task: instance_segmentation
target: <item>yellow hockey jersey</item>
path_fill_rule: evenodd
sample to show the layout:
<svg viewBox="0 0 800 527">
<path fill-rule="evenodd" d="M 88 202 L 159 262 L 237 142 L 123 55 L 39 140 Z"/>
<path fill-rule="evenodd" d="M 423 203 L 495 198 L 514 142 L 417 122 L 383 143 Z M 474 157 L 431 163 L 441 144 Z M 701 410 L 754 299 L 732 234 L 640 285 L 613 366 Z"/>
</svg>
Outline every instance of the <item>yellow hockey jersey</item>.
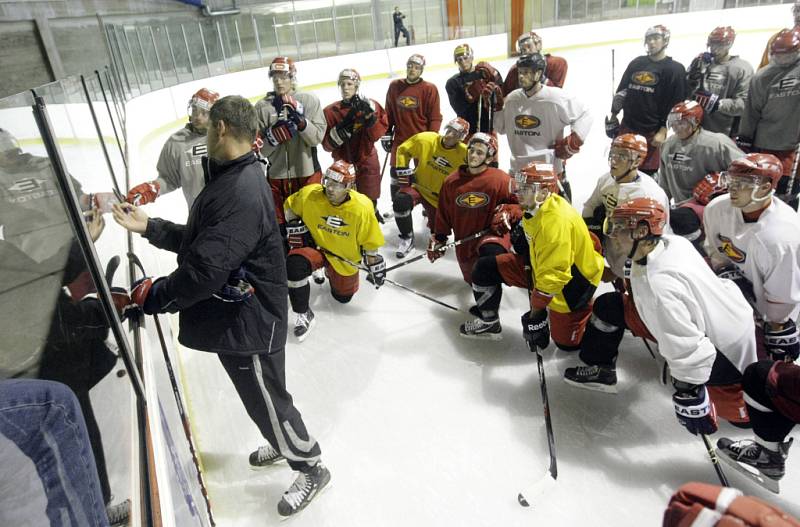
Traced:
<svg viewBox="0 0 800 527">
<path fill-rule="evenodd" d="M 586 295 L 590 298 L 600 281 L 604 267 L 603 257 L 594 249 L 594 244 L 584 221 L 578 212 L 564 198 L 552 193 L 534 215 L 525 214 L 522 221 L 525 234 L 528 240 L 531 258 L 533 282 L 537 290 L 554 296 L 548 307 L 555 312 L 566 313 L 571 311 L 587 300 Z"/>
<path fill-rule="evenodd" d="M 349 199 L 337 206 L 332 205 L 325 195 L 323 186 L 317 183 L 305 186 L 287 198 L 284 207 L 290 209 L 303 220 L 318 247 L 352 262 L 360 262 L 362 258 L 361 250 L 375 250 L 384 245 L 385 241 L 376 218 L 373 204 L 369 198 L 354 190 L 349 190 Z M 326 258 L 335 271 L 344 276 L 355 275 L 359 270 L 334 256 L 325 252 Z"/>
<path fill-rule="evenodd" d="M 409 167 L 412 159 L 414 159 L 416 168 L 414 188 L 418 190 L 424 199 L 438 209 L 438 195 L 444 180 L 460 166 L 466 162 L 467 147 L 462 141 L 450 149 L 446 149 L 442 144 L 440 135 L 436 132 L 422 132 L 416 134 L 401 144 L 396 151 L 396 167 Z"/>
</svg>

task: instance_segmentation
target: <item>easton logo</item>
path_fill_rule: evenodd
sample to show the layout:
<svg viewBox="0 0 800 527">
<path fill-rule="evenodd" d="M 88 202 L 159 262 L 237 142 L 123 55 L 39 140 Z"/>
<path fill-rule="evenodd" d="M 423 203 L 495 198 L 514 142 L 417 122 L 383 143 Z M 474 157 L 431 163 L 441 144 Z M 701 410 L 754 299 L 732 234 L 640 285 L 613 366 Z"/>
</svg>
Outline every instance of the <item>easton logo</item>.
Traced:
<svg viewBox="0 0 800 527">
<path fill-rule="evenodd" d="M 691 161 L 691 156 L 685 154 L 680 152 L 676 152 L 672 157 L 673 161 L 678 162 L 686 163 Z"/>
<path fill-rule="evenodd" d="M 632 79 L 633 83 L 645 86 L 653 86 L 657 84 L 659 79 L 655 73 L 647 71 L 641 71 L 633 74 Z"/>
<path fill-rule="evenodd" d="M 453 165 L 445 158 L 441 156 L 434 156 L 432 159 L 433 164 L 443 168 L 453 168 Z"/>
<path fill-rule="evenodd" d="M 706 80 L 720 84 L 726 79 L 726 74 L 722 71 L 717 70 L 711 71 L 706 75 Z"/>
<path fill-rule="evenodd" d="M 718 248 L 719 252 L 723 253 L 735 263 L 744 263 L 746 259 L 746 253 L 735 246 L 730 238 L 718 234 L 718 238 L 722 246 Z"/>
<path fill-rule="evenodd" d="M 400 106 L 405 109 L 415 109 L 419 107 L 419 102 L 417 97 L 411 96 L 400 96 L 397 101 Z"/>
<path fill-rule="evenodd" d="M 537 117 L 529 115 L 517 115 L 514 121 L 517 128 L 526 129 L 530 129 L 538 127 L 540 125 L 540 121 Z"/>
<path fill-rule="evenodd" d="M 772 85 L 773 88 L 777 88 L 779 90 L 788 90 L 797 87 L 800 83 L 800 79 L 793 77 L 785 78 L 780 80 Z"/>
<path fill-rule="evenodd" d="M 341 218 L 337 216 L 323 216 L 322 218 L 327 226 L 334 228 L 343 228 L 349 225 Z"/>
<path fill-rule="evenodd" d="M 8 189 L 11 191 L 24 193 L 25 192 L 32 192 L 42 188 L 42 184 L 47 180 L 42 179 L 30 178 L 26 178 L 15 181 L 13 185 Z"/>
<path fill-rule="evenodd" d="M 466 208 L 479 208 L 488 205 L 489 201 L 489 197 L 486 193 L 478 192 L 468 192 L 458 196 L 456 199 L 456 203 L 459 207 Z"/>
<path fill-rule="evenodd" d="M 618 202 L 618 197 L 612 194 L 609 194 L 605 196 L 605 204 L 606 210 L 612 210 L 617 207 Z"/>
<path fill-rule="evenodd" d="M 192 146 L 192 148 L 186 153 L 191 153 L 191 155 L 196 156 L 202 156 L 207 154 L 207 145 L 205 144 L 199 144 Z"/>
</svg>

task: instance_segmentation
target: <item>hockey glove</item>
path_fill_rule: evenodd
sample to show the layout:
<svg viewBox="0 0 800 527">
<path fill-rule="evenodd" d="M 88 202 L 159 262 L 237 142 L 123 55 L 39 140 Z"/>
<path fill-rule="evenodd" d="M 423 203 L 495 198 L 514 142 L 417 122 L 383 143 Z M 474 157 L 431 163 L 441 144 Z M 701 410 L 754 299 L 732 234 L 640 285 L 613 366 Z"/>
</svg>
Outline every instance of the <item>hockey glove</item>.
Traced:
<svg viewBox="0 0 800 527">
<path fill-rule="evenodd" d="M 255 292 L 254 288 L 246 279 L 245 269 L 241 266 L 231 273 L 220 291 L 212 294 L 213 297 L 224 302 L 229 302 L 234 303 L 243 302 L 252 297 Z"/>
<path fill-rule="evenodd" d="M 597 236 L 602 243 L 604 237 L 603 230 L 603 225 L 606 215 L 605 205 L 598 205 L 594 210 L 592 216 L 583 218 L 589 231 Z"/>
<path fill-rule="evenodd" d="M 694 99 L 703 107 L 704 111 L 709 115 L 719 109 L 719 95 L 713 93 L 705 90 L 697 90 L 694 95 Z"/>
<path fill-rule="evenodd" d="M 556 156 L 562 160 L 566 160 L 570 158 L 575 154 L 579 152 L 580 148 L 583 144 L 583 142 L 577 134 L 573 130 L 567 138 L 558 139 L 553 146 Z"/>
<path fill-rule="evenodd" d="M 612 100 L 611 111 L 611 115 L 617 115 L 623 108 L 625 99 L 627 95 L 627 90 L 621 90 L 615 94 Z"/>
<path fill-rule="evenodd" d="M 334 127 L 330 129 L 329 135 L 330 141 L 334 147 L 339 148 L 347 141 L 351 138 L 352 134 L 351 130 L 348 126 L 343 124 L 344 122 L 338 124 Z"/>
<path fill-rule="evenodd" d="M 172 301 L 166 302 L 165 306 L 160 306 L 159 293 L 164 296 L 163 288 L 166 283 L 166 277 L 161 277 L 153 281 L 152 277 L 146 277 L 133 282 L 130 295 L 133 304 L 141 308 L 145 314 L 156 314 L 164 312 L 176 312 L 177 308 Z M 168 308 L 172 304 L 172 309 Z"/>
<path fill-rule="evenodd" d="M 381 137 L 380 141 L 383 149 L 387 153 L 391 152 L 394 135 L 392 131 L 387 131 L 387 133 Z"/>
<path fill-rule="evenodd" d="M 693 59 L 688 70 L 687 79 L 691 85 L 699 85 L 708 67 L 713 61 L 713 55 L 709 52 L 704 52 Z"/>
<path fill-rule="evenodd" d="M 277 122 L 268 129 L 266 130 L 265 137 L 267 141 L 271 146 L 275 147 L 292 139 L 297 133 L 297 126 L 291 121 L 286 121 L 282 120 Z"/>
<path fill-rule="evenodd" d="M 616 115 L 610 115 L 605 118 L 605 132 L 608 138 L 613 139 L 619 134 L 620 123 Z"/>
<path fill-rule="evenodd" d="M 729 265 L 725 265 L 715 270 L 718 277 L 722 279 L 726 279 L 732 281 L 740 290 L 747 301 L 751 304 L 755 304 L 755 297 L 752 283 L 747 279 L 736 265 L 731 264 Z"/>
<path fill-rule="evenodd" d="M 753 138 L 745 136 L 737 136 L 735 139 L 736 146 L 745 153 L 750 153 L 753 148 Z"/>
<path fill-rule="evenodd" d="M 776 361 L 783 362 L 793 362 L 797 360 L 800 355 L 800 342 L 798 339 L 798 330 L 794 322 L 790 319 L 784 323 L 782 329 L 772 329 L 769 322 L 764 324 L 764 342 L 767 353 L 770 358 Z"/>
<path fill-rule="evenodd" d="M 381 255 L 377 254 L 373 255 L 365 255 L 364 262 L 367 267 L 369 272 L 367 278 L 367 280 L 375 285 L 376 289 L 383 285 L 386 275 L 386 267 L 384 259 Z"/>
<path fill-rule="evenodd" d="M 415 182 L 415 168 L 405 167 L 396 167 L 392 175 L 394 179 L 395 184 L 401 187 L 407 187 L 411 185 Z"/>
<path fill-rule="evenodd" d="M 678 422 L 694 435 L 700 434 L 707 435 L 712 434 L 718 430 L 716 411 L 713 403 L 709 397 L 705 385 L 696 385 L 673 379 L 673 385 L 676 391 L 673 395 L 673 404 Z"/>
<path fill-rule="evenodd" d="M 301 219 L 297 219 L 286 222 L 286 228 L 287 240 L 288 244 L 291 249 L 297 249 L 305 247 L 312 247 L 315 245 L 312 237 L 307 227 Z"/>
<path fill-rule="evenodd" d="M 493 82 L 487 82 L 483 88 L 482 95 L 483 106 L 496 112 L 502 110 L 504 105 L 504 100 L 502 88 Z"/>
<path fill-rule="evenodd" d="M 304 112 L 304 107 L 301 102 L 300 102 L 291 95 L 283 95 L 281 100 L 282 104 L 282 110 L 284 107 L 287 111 L 287 118 L 294 123 L 298 130 L 303 131 L 307 125 Z"/>
<path fill-rule="evenodd" d="M 127 193 L 126 201 L 136 206 L 140 206 L 146 204 L 154 202 L 160 193 L 160 184 L 156 181 L 150 181 L 135 186 Z"/>
<path fill-rule="evenodd" d="M 549 345 L 550 339 L 550 331 L 547 310 L 539 310 L 536 315 L 532 315 L 531 310 L 522 315 L 521 320 L 523 331 L 523 336 L 531 352 L 535 352 L 540 349 L 544 349 Z"/>
<path fill-rule="evenodd" d="M 486 86 L 486 81 L 478 78 L 472 81 L 467 81 L 464 86 L 465 94 L 465 100 L 470 104 L 476 104 L 481 97 L 484 90 Z"/>
<path fill-rule="evenodd" d="M 496 69 L 488 63 L 484 61 L 480 61 L 475 67 L 475 72 L 479 74 L 482 79 L 488 82 L 494 82 L 499 74 Z"/>
<path fill-rule="evenodd" d="M 446 250 L 444 247 L 444 243 L 439 240 L 436 235 L 432 235 L 429 240 L 427 251 L 427 257 L 431 263 L 435 262 L 439 258 L 443 256 Z"/>
<path fill-rule="evenodd" d="M 260 132 L 257 132 L 256 137 L 251 146 L 252 151 L 257 154 L 260 154 L 261 149 L 263 148 L 264 142 Z"/>
<path fill-rule="evenodd" d="M 492 231 L 501 236 L 511 231 L 512 227 L 522 219 L 522 210 L 520 206 L 516 204 L 502 204 L 497 206 L 492 220 L 491 227 Z"/>
<path fill-rule="evenodd" d="M 127 290 L 121 287 L 111 287 L 110 289 L 113 302 L 121 321 L 124 321 L 133 316 L 139 309 L 137 305 L 132 300 Z"/>
</svg>

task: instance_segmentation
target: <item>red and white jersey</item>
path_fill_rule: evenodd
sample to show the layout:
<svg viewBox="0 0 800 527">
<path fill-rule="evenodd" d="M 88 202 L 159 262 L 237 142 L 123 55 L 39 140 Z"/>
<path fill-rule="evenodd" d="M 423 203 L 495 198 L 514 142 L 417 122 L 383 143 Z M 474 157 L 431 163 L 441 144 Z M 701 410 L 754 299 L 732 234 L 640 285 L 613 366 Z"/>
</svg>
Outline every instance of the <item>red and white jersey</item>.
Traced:
<svg viewBox="0 0 800 527">
<path fill-rule="evenodd" d="M 646 257 L 644 262 L 638 261 L 632 263 L 630 273 L 631 289 L 638 314 L 658 343 L 660 352 L 666 360 L 675 379 L 694 384 L 703 384 L 708 381 L 718 350 L 725 355 L 741 374 L 749 364 L 756 361 L 755 327 L 752 310 L 739 289 L 732 281 L 717 277 L 691 242 L 679 236 L 667 234 L 663 236 L 655 248 Z"/>
<path fill-rule="evenodd" d="M 565 136 L 564 129 L 568 125 L 584 142 L 588 135 L 593 119 L 587 107 L 562 89 L 548 86 L 544 86 L 536 93 L 529 97 L 522 88 L 514 91 L 505 99 L 503 110 L 494 113 L 494 122 L 497 132 L 506 135 L 512 155 L 511 168 L 515 170 L 522 168 L 539 151 L 553 148 L 555 141 Z M 557 158 L 554 162 L 554 167 L 557 173 L 563 172 L 563 162 Z"/>
<path fill-rule="evenodd" d="M 715 198 L 707 206 L 704 213 L 707 252 L 715 265 L 735 264 L 752 284 L 758 312 L 773 322 L 784 322 L 787 318 L 796 319 L 800 310 L 800 218 L 794 210 L 782 201 L 773 197 L 770 204 L 755 221 L 745 221 L 741 210 L 732 206 L 729 194 Z"/>
</svg>

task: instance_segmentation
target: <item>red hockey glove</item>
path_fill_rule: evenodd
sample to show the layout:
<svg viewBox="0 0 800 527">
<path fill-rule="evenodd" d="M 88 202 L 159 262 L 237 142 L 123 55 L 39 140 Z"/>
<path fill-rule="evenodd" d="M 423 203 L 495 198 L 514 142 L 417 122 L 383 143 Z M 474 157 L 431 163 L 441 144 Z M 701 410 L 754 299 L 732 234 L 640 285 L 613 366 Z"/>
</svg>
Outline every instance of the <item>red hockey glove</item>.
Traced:
<svg viewBox="0 0 800 527">
<path fill-rule="evenodd" d="M 304 112 L 304 108 L 301 102 L 300 102 L 291 95 L 282 95 L 282 107 L 287 109 L 287 113 L 288 119 L 296 125 L 297 129 L 301 131 L 305 129 L 307 125 Z"/>
<path fill-rule="evenodd" d="M 465 98 L 468 104 L 472 104 L 476 103 L 480 98 L 486 85 L 486 81 L 481 79 L 477 79 L 472 81 L 467 82 L 464 87 L 465 93 Z"/>
<path fill-rule="evenodd" d="M 516 204 L 500 204 L 495 210 L 491 226 L 492 231 L 499 235 L 503 235 L 511 230 L 514 225 L 522 219 L 523 212 L 520 206 Z"/>
<path fill-rule="evenodd" d="M 267 130 L 265 136 L 266 139 L 271 146 L 275 147 L 292 139 L 297 134 L 297 127 L 295 123 L 291 121 L 278 121 Z"/>
<path fill-rule="evenodd" d="M 560 139 L 556 141 L 553 147 L 557 157 L 563 160 L 567 160 L 575 154 L 579 152 L 580 148 L 583 144 L 583 142 L 577 134 L 573 131 L 565 138 Z"/>
<path fill-rule="evenodd" d="M 149 182 L 142 183 L 130 189 L 126 198 L 127 202 L 132 204 L 138 206 L 154 202 L 160 193 L 160 184 L 156 181 L 151 181 Z"/>
<path fill-rule="evenodd" d="M 702 106 L 707 115 L 716 111 L 719 107 L 719 95 L 713 93 L 705 90 L 697 90 L 694 95 L 694 100 L 698 102 L 700 106 Z"/>
<path fill-rule="evenodd" d="M 475 67 L 475 71 L 480 75 L 483 80 L 488 82 L 496 80 L 498 73 L 496 69 L 488 63 L 484 61 L 480 61 Z"/>
<path fill-rule="evenodd" d="M 502 88 L 493 82 L 488 82 L 483 89 L 482 96 L 483 103 L 486 108 L 489 108 L 493 111 L 498 111 L 503 110 L 504 100 Z"/>
</svg>

